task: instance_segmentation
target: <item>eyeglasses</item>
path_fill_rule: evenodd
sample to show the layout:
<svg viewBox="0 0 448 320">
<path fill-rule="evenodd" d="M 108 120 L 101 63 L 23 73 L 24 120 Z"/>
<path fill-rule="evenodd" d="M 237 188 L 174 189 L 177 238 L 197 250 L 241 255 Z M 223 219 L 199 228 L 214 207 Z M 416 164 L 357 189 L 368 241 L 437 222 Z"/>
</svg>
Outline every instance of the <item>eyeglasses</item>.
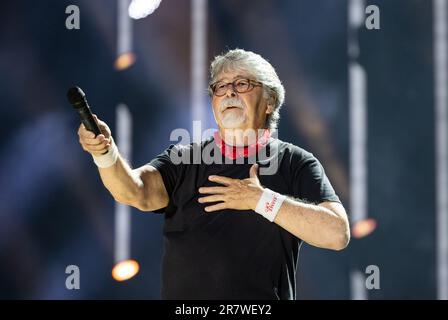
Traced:
<svg viewBox="0 0 448 320">
<path fill-rule="evenodd" d="M 229 85 L 231 85 L 234 91 L 238 92 L 239 93 L 245 93 L 250 91 L 256 86 L 262 86 L 262 83 L 259 82 L 254 80 L 242 78 L 241 78 L 229 83 L 227 83 L 223 81 L 219 81 L 214 83 L 210 85 L 210 88 L 215 96 L 220 97 L 225 95 L 228 89 Z"/>
</svg>

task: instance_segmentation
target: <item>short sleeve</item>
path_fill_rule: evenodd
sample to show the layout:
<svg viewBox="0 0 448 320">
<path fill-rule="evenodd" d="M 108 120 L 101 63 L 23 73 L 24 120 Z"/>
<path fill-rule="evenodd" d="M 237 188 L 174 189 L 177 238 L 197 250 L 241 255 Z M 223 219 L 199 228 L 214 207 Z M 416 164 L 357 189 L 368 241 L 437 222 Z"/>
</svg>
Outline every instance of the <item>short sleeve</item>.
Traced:
<svg viewBox="0 0 448 320">
<path fill-rule="evenodd" d="M 309 153 L 303 160 L 298 162 L 293 168 L 293 186 L 294 196 L 295 196 L 304 201 L 316 204 L 326 201 L 333 201 L 340 202 L 340 200 L 326 175 L 323 167 L 316 157 Z"/>
<path fill-rule="evenodd" d="M 170 156 L 171 152 L 175 150 L 175 145 L 172 144 L 164 151 L 158 155 L 148 163 L 158 170 L 162 177 L 167 193 L 171 197 L 174 187 L 176 183 L 176 179 L 179 175 L 178 174 L 179 165 L 173 163 Z"/>
<path fill-rule="evenodd" d="M 158 155 L 148 163 L 150 165 L 157 169 L 161 175 L 165 188 L 170 199 L 171 202 L 172 196 L 178 179 L 180 175 L 180 168 L 181 164 L 177 164 L 173 163 L 171 155 L 174 153 L 179 151 L 176 145 L 172 144 L 164 151 Z M 166 208 L 162 208 L 153 212 L 159 213 L 163 213 Z"/>
</svg>

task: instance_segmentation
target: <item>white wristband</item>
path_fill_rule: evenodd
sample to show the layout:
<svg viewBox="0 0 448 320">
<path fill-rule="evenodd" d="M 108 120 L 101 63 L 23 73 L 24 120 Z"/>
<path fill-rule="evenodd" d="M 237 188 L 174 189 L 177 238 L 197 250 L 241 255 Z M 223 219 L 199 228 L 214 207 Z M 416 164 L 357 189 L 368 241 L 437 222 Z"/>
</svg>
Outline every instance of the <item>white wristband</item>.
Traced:
<svg viewBox="0 0 448 320">
<path fill-rule="evenodd" d="M 273 222 L 282 204 L 286 197 L 269 189 L 265 188 L 257 204 L 255 211 L 256 212 L 263 216 L 271 222 Z"/>
<path fill-rule="evenodd" d="M 114 165 L 118 158 L 119 153 L 116 145 L 112 137 L 111 138 L 111 144 L 109 149 L 107 153 L 103 155 L 98 156 L 92 155 L 94 162 L 98 167 L 102 168 L 106 168 L 111 166 Z"/>
</svg>

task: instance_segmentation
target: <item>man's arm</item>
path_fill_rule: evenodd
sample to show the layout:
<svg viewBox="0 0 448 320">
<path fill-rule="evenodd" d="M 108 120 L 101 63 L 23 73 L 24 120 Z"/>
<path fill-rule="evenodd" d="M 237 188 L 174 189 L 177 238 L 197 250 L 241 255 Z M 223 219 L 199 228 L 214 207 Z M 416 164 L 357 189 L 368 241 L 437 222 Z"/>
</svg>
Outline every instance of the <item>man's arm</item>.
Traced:
<svg viewBox="0 0 448 320">
<path fill-rule="evenodd" d="M 348 245 L 350 238 L 350 233 L 348 219 L 344 208 L 340 203 L 327 201 L 323 202 L 318 205 L 309 204 L 294 200 L 290 198 L 286 198 L 274 220 L 275 223 L 304 241 L 314 246 L 324 248 L 336 250 L 342 250 Z"/>
<path fill-rule="evenodd" d="M 169 198 L 163 180 L 158 170 L 149 165 L 145 165 L 139 168 L 133 170 L 119 154 L 117 161 L 111 166 L 104 168 L 98 168 L 103 183 L 116 201 L 128 205 L 135 207 L 143 211 L 153 211 L 167 206 Z M 114 143 L 110 130 L 106 123 L 100 120 L 94 115 L 102 134 L 96 137 L 81 124 L 78 131 L 79 139 L 82 148 L 94 156 L 100 156 L 107 151 L 111 149 Z"/>
<path fill-rule="evenodd" d="M 102 180 L 104 185 L 109 191 L 116 201 L 137 208 L 142 211 L 154 211 L 158 209 L 166 207 L 169 199 L 161 176 L 157 169 L 149 165 L 145 165 L 139 168 L 132 170 L 128 164 L 119 156 L 118 160 L 113 166 L 106 168 L 98 168 Z"/>
</svg>

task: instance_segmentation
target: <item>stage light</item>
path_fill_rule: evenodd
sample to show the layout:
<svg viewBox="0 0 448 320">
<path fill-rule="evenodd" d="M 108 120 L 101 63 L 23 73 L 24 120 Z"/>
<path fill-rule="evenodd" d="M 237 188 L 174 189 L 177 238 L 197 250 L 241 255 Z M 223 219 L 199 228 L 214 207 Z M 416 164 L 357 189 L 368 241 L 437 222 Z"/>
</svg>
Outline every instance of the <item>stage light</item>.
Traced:
<svg viewBox="0 0 448 320">
<path fill-rule="evenodd" d="M 161 2 L 161 0 L 132 0 L 132 2 L 129 6 L 128 12 L 130 17 L 134 19 L 139 19 L 144 18 L 155 11 L 159 6 Z"/>
<path fill-rule="evenodd" d="M 113 267 L 112 272 L 112 277 L 117 281 L 123 281 L 128 280 L 135 276 L 139 271 L 139 264 L 134 260 L 128 259 L 130 260 L 125 260 L 118 263 Z"/>
<path fill-rule="evenodd" d="M 114 66 L 116 70 L 120 71 L 130 67 L 135 62 L 136 58 L 135 54 L 128 52 L 129 53 L 124 53 L 120 55 L 116 58 Z"/>
<path fill-rule="evenodd" d="M 377 223 L 375 219 L 367 219 L 361 220 L 353 224 L 351 229 L 351 233 L 354 238 L 362 238 L 370 234 L 376 229 L 377 225 Z"/>
</svg>

